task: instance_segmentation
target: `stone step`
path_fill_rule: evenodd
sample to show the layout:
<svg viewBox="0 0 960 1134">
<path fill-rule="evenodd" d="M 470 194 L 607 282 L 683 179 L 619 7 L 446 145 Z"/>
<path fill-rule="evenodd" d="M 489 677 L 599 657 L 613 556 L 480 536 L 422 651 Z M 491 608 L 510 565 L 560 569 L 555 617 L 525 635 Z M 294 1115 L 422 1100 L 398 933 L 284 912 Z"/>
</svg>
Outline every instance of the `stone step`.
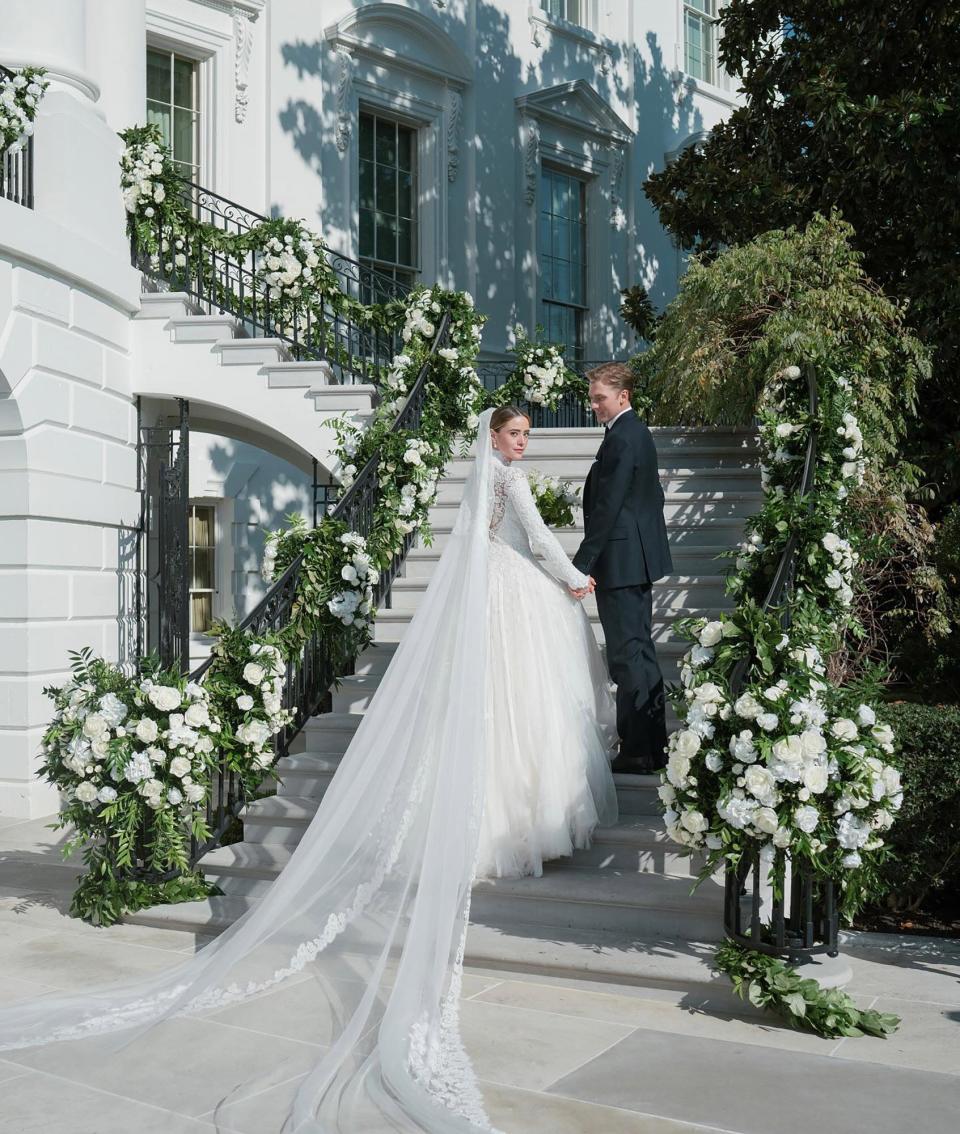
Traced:
<svg viewBox="0 0 960 1134">
<path fill-rule="evenodd" d="M 653 606 L 655 614 L 663 616 L 674 609 L 683 608 L 725 609 L 731 607 L 731 600 L 726 596 L 722 576 L 669 576 L 655 584 L 653 590 Z M 390 596 L 391 608 L 398 611 L 418 609 L 429 585 L 429 579 L 401 577 L 394 581 Z M 592 616 L 596 611 L 596 598 L 589 595 L 584 601 L 585 608 Z"/>
<path fill-rule="evenodd" d="M 720 580 L 732 565 L 732 560 L 724 555 L 731 550 L 727 545 L 715 544 L 701 547 L 682 545 L 678 546 L 674 543 L 671 547 L 674 568 L 678 575 L 716 576 Z M 402 578 L 410 579 L 416 578 L 429 579 L 436 567 L 442 552 L 436 547 L 415 547 L 410 550 L 405 561 Z"/>
<path fill-rule="evenodd" d="M 719 515 L 699 518 L 694 508 L 686 518 L 670 518 L 665 521 L 668 540 L 672 550 L 676 548 L 696 548 L 721 546 L 725 549 L 733 549 L 743 538 L 745 517 Z M 442 552 L 449 540 L 455 509 L 443 509 L 450 514 L 441 516 L 438 522 L 432 525 L 432 536 L 430 545 L 421 539 L 420 546 Z M 572 556 L 579 547 L 583 537 L 583 525 L 579 523 L 572 527 L 554 529 L 554 534 L 566 552 Z"/>
<path fill-rule="evenodd" d="M 179 343 L 216 343 L 243 335 L 237 320 L 231 316 L 223 314 L 206 315 L 196 314 L 171 317 L 168 325 L 173 341 Z"/>
<path fill-rule="evenodd" d="M 141 307 L 134 318 L 140 319 L 165 321 L 201 314 L 200 309 L 186 292 L 143 292 L 140 297 Z"/>
<path fill-rule="evenodd" d="M 673 427 L 657 426 L 651 428 L 651 434 L 659 457 L 700 453 L 729 453 L 741 451 L 755 457 L 757 449 L 757 435 L 753 429 L 733 429 L 722 427 Z M 564 456 L 589 456 L 592 460 L 603 439 L 603 427 L 588 428 L 537 428 L 532 430 L 530 446 L 533 455 L 539 458 L 558 454 Z M 471 458 L 475 449 L 471 446 L 465 455 Z"/>
<path fill-rule="evenodd" d="M 757 513 L 762 506 L 763 496 L 761 492 L 738 491 L 726 493 L 711 493 L 677 492 L 666 494 L 663 510 L 664 518 L 667 523 L 685 523 L 708 524 L 719 518 L 743 520 Z M 459 509 L 459 502 L 433 504 L 428 511 L 429 523 L 434 531 L 451 531 Z"/>
<path fill-rule="evenodd" d="M 285 343 L 278 338 L 258 337 L 230 339 L 218 342 L 214 345 L 214 350 L 219 353 L 221 365 L 227 366 L 236 365 L 252 365 L 259 368 L 272 365 L 284 361 L 293 361 Z"/>
<path fill-rule="evenodd" d="M 471 907 L 471 926 L 478 925 L 508 933 L 535 927 L 539 939 L 551 939 L 555 931 L 583 934 L 611 934 L 708 942 L 721 940 L 723 888 L 716 879 L 709 879 L 691 894 L 692 879 L 637 872 L 602 874 L 594 870 L 551 869 L 548 863 L 541 878 L 499 879 L 474 885 Z M 211 934 L 220 932 L 259 903 L 269 886 L 265 879 L 254 879 L 247 893 L 232 892 L 195 902 L 158 906 L 142 910 L 126 919 L 133 923 Z"/>
<path fill-rule="evenodd" d="M 269 388 L 300 388 L 310 390 L 324 386 L 336 385 L 331 364 L 323 359 L 314 361 L 292 361 L 267 365 L 262 368 Z"/>
<path fill-rule="evenodd" d="M 725 494 L 759 490 L 759 472 L 754 469 L 694 469 L 660 470 L 660 484 L 666 494 L 693 493 L 698 495 Z M 437 502 L 442 505 L 460 503 L 466 480 L 465 475 L 452 475 L 447 471 L 439 486 Z M 589 466 L 560 474 L 554 470 L 548 473 L 552 476 L 558 476 L 582 491 Z M 522 467 L 528 467 L 525 459 Z"/>
<path fill-rule="evenodd" d="M 310 388 L 309 395 L 313 400 L 316 411 L 331 416 L 337 416 L 346 412 L 361 414 L 370 414 L 378 399 L 378 392 L 376 386 L 363 384 L 333 385 L 320 385 Z"/>
</svg>

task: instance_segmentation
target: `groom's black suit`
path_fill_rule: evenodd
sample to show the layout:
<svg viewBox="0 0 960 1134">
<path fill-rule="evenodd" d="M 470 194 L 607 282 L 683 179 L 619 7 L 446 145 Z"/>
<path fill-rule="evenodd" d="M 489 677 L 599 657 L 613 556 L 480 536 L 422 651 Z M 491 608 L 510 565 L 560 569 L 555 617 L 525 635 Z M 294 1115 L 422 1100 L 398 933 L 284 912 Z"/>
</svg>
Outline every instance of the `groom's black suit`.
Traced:
<svg viewBox="0 0 960 1134">
<path fill-rule="evenodd" d="M 606 641 L 608 670 L 617 687 L 617 722 L 621 745 L 621 758 L 652 769 L 664 766 L 666 741 L 664 687 L 651 636 L 653 582 L 673 571 L 663 515 L 664 495 L 659 481 L 657 453 L 649 430 L 630 409 L 609 426 L 587 478 L 584 491 L 585 536 L 573 561 L 578 570 L 595 578 L 598 610 Z"/>
</svg>

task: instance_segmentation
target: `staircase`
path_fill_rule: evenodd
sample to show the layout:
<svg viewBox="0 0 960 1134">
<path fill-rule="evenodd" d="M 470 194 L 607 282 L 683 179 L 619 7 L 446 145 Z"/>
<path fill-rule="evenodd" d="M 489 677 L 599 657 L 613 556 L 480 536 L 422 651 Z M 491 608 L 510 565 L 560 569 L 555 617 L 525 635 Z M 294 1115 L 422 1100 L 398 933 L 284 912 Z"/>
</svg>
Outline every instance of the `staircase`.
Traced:
<svg viewBox="0 0 960 1134">
<path fill-rule="evenodd" d="M 660 823 L 656 776 L 617 775 L 620 820 L 612 828 L 597 830 L 592 847 L 546 866 L 543 877 L 480 883 L 474 889 L 467 961 L 480 966 L 545 971 L 702 990 L 710 980 L 707 943 L 720 939 L 722 928 L 722 879 L 707 880 L 691 897 L 690 888 L 699 866 L 668 840 Z M 224 893 L 205 901 L 147 909 L 128 918 L 131 922 L 216 934 L 258 901 L 289 859 L 316 810 L 425 590 L 434 566 L 450 534 L 470 460 L 450 461 L 432 515 L 434 547 L 414 547 L 392 592 L 392 607 L 379 612 L 375 640 L 334 694 L 333 712 L 311 719 L 278 769 L 282 782 L 276 795 L 253 802 L 244 813 L 244 841 L 208 852 L 200 866 Z M 684 614 L 711 613 L 730 605 L 723 593 L 721 555 L 739 542 L 745 518 L 759 509 L 760 484 L 751 434 L 743 431 L 654 429 L 676 574 L 655 585 L 654 634 L 666 681 L 676 681 L 680 657 L 687 646 L 672 634 L 671 621 Z M 582 484 L 602 436 L 600 430 L 538 430 L 532 438 L 525 465 Z M 568 552 L 580 544 L 581 528 L 558 532 Z M 601 632 L 593 599 L 587 608 L 599 640 Z"/>
<path fill-rule="evenodd" d="M 166 399 L 184 399 L 190 401 L 193 427 L 214 430 L 220 425 L 229 425 L 231 434 L 243 438 L 246 429 L 252 442 L 263 447 L 266 432 L 278 451 L 304 470 L 311 469 L 311 458 L 336 475 L 335 436 L 328 422 L 346 412 L 353 412 L 361 421 L 372 413 L 377 390 L 373 385 L 337 383 L 332 366 L 326 361 L 294 361 L 287 346 L 279 338 L 249 337 L 241 321 L 227 313 L 204 314 L 185 292 L 144 293 L 141 308 L 134 322 L 137 356 L 144 361 L 137 369 L 135 394 Z"/>
</svg>

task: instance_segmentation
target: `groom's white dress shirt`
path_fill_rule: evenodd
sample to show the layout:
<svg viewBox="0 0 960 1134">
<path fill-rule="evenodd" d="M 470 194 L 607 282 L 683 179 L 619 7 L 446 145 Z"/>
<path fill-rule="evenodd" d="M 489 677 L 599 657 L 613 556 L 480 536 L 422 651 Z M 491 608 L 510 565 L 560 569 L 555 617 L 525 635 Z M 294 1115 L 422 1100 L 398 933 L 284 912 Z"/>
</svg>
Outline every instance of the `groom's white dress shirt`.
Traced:
<svg viewBox="0 0 960 1134">
<path fill-rule="evenodd" d="M 629 406 L 618 413 L 615 417 L 605 424 L 605 429 L 609 430 L 616 421 L 625 414 L 631 412 L 633 406 Z"/>
</svg>

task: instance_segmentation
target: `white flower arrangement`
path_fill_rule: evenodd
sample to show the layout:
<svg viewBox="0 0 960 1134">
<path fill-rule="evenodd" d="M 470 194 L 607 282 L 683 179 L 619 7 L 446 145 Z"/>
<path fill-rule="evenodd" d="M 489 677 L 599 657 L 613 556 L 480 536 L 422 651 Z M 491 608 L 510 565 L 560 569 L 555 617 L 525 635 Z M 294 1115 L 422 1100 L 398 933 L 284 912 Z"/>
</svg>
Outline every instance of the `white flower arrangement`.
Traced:
<svg viewBox="0 0 960 1134">
<path fill-rule="evenodd" d="M 528 402 L 538 405 L 547 405 L 563 389 L 565 382 L 565 369 L 562 353 L 554 346 L 532 347 L 523 367 L 521 379 L 525 388 Z"/>
<path fill-rule="evenodd" d="M 128 145 L 125 149 L 121 161 L 121 177 L 122 195 L 126 211 L 132 215 L 142 214 L 148 218 L 155 216 L 154 206 L 161 204 L 166 200 L 166 189 L 163 180 L 166 170 L 164 149 L 155 141 L 149 140 L 141 144 Z M 170 251 L 171 237 L 164 240 L 164 252 Z M 182 239 L 176 252 L 182 255 L 183 244 Z"/>
<path fill-rule="evenodd" d="M 48 85 L 43 69 L 27 68 L 7 76 L 0 76 L 0 157 L 5 153 L 16 154 L 26 146 L 34 131 L 34 123 L 39 105 Z"/>
<path fill-rule="evenodd" d="M 864 477 L 863 439 L 842 380 L 821 391 L 821 424 L 813 507 L 796 493 L 811 423 L 805 411 L 806 393 L 798 367 L 789 367 L 773 382 L 761 407 L 761 449 L 766 503 L 749 523 L 726 586 L 742 605 L 731 615 L 680 622 L 680 629 L 693 640 L 682 664 L 675 707 L 684 724 L 669 739 L 668 762 L 660 790 L 666 828 L 673 841 L 706 854 L 707 871 L 757 849 L 768 864 L 779 851 L 812 863 L 817 870 L 843 881 L 884 845 L 883 836 L 903 802 L 899 774 L 892 764 L 893 735 L 870 704 L 857 702 L 858 691 L 834 687 L 826 681 L 826 658 L 849 618 L 858 559 L 850 518 L 842 502 Z M 799 525 L 804 537 L 798 555 L 793 617 L 788 631 L 781 628 L 778 611 L 757 610 L 790 532 Z M 744 685 L 731 700 L 726 682 L 736 662 L 747 651 L 753 659 Z"/>
<path fill-rule="evenodd" d="M 345 549 L 347 558 L 339 573 L 346 587 L 328 600 L 327 606 L 331 614 L 344 625 L 367 630 L 375 617 L 374 598 L 374 588 L 379 581 L 379 572 L 372 562 L 368 553 L 366 539 L 353 531 L 340 536 L 340 540 Z"/>
</svg>

